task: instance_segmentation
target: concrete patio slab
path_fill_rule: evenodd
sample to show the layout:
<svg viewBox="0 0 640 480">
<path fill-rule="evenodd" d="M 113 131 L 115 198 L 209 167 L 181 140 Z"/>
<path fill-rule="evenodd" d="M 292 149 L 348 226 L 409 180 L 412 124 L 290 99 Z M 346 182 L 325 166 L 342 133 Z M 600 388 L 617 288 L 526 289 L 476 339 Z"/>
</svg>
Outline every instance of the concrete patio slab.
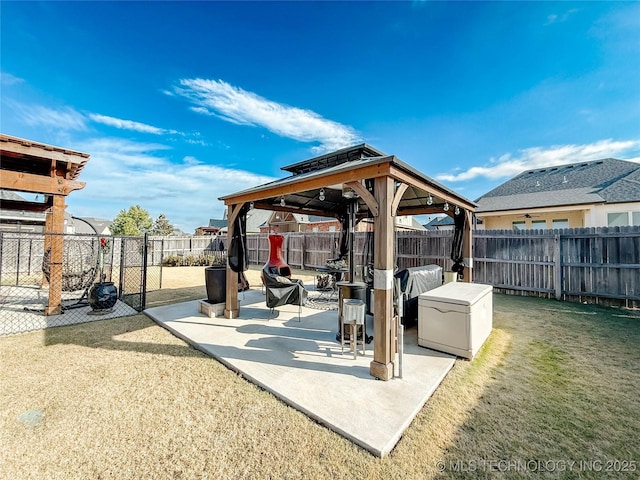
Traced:
<svg viewBox="0 0 640 480">
<path fill-rule="evenodd" d="M 194 301 L 147 309 L 145 313 L 160 325 L 276 396 L 280 399 L 377 456 L 384 456 L 392 450 L 416 415 L 454 364 L 454 356 L 417 346 L 417 328 L 408 329 L 404 337 L 403 376 L 386 382 L 377 380 L 369 375 L 369 365 L 373 358 L 373 344 L 367 345 L 366 357 L 359 355 L 355 361 L 347 346 L 342 354 L 340 344 L 335 338 L 338 329 L 337 310 L 324 311 L 303 307 L 298 322 L 298 307 L 289 305 L 277 308 L 271 320 L 261 290 L 251 290 L 240 294 L 240 315 L 237 319 L 211 318 L 199 312 L 198 301 Z M 373 333 L 372 317 L 368 317 L 367 334 Z"/>
</svg>

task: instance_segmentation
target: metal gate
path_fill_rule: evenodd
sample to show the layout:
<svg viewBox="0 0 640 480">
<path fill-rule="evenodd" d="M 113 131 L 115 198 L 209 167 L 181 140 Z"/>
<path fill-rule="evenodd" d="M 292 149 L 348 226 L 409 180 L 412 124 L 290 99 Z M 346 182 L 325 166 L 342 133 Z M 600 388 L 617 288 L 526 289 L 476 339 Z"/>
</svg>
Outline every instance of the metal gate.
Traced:
<svg viewBox="0 0 640 480">
<path fill-rule="evenodd" d="M 132 315 L 143 310 L 146 302 L 147 266 L 150 251 L 148 237 L 123 237 L 99 235 L 26 233 L 18 232 L 0 232 L 0 335 L 9 334 L 51 327 Z M 108 311 L 94 311 L 89 302 L 92 286 L 100 281 L 113 283 L 117 289 L 117 303 Z M 52 251 L 62 252 L 62 261 L 52 258 Z"/>
</svg>

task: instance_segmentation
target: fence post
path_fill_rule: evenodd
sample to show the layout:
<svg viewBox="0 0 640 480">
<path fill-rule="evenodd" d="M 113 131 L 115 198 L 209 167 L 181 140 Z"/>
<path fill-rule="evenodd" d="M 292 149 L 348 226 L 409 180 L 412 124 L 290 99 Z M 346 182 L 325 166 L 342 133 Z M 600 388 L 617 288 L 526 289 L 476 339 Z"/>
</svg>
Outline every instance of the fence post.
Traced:
<svg viewBox="0 0 640 480">
<path fill-rule="evenodd" d="M 119 284 L 119 297 L 121 300 L 124 296 L 125 284 L 125 277 L 126 259 L 125 261 L 126 253 L 126 244 L 125 239 L 128 237 L 121 236 L 120 239 L 120 261 Z M 112 240 L 115 247 L 115 237 L 112 237 Z M 112 247 L 112 256 L 115 249 Z M 113 266 L 113 260 L 112 263 Z"/>
<path fill-rule="evenodd" d="M 146 231 L 143 238 L 142 259 L 142 276 L 141 307 L 141 311 L 145 309 L 146 303 L 146 294 L 147 276 L 148 258 L 147 260 L 148 250 L 148 234 Z"/>
<path fill-rule="evenodd" d="M 32 271 L 32 248 L 33 240 L 30 236 L 29 241 L 29 249 L 28 260 L 27 275 L 31 275 Z"/>
<path fill-rule="evenodd" d="M 554 277 L 555 297 L 557 300 L 561 300 L 562 294 L 562 275 L 561 252 L 561 235 L 558 233 L 554 235 Z"/>
<path fill-rule="evenodd" d="M 20 275 L 20 267 L 21 247 L 21 241 L 19 236 L 18 238 L 17 247 L 17 256 L 16 277 L 16 281 L 15 285 L 17 286 L 19 285 Z"/>
<path fill-rule="evenodd" d="M 0 232 L 0 286 L 2 283 L 2 269 L 4 260 L 3 253 L 3 249 L 4 241 L 3 234 L 4 233 Z"/>
<path fill-rule="evenodd" d="M 160 260 L 160 274 L 159 285 L 159 289 L 162 289 L 162 284 L 163 266 L 164 246 L 164 238 L 161 239 Z"/>
</svg>

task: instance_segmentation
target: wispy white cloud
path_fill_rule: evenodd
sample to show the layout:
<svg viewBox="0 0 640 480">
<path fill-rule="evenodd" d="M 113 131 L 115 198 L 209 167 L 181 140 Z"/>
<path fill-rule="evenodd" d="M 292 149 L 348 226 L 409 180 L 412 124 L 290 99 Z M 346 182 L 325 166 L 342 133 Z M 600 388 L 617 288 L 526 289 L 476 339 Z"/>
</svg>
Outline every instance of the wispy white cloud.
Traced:
<svg viewBox="0 0 640 480">
<path fill-rule="evenodd" d="M 19 84 L 24 82 L 24 79 L 15 76 L 9 73 L 4 72 L 0 72 L 0 82 L 2 85 L 9 86 Z"/>
<path fill-rule="evenodd" d="M 3 102 L 10 107 L 18 118 L 27 125 L 31 126 L 54 127 L 61 130 L 80 131 L 87 129 L 87 124 L 85 116 L 71 107 L 63 107 L 58 109 L 54 109 L 38 105 L 29 105 L 19 102 L 6 99 Z"/>
<path fill-rule="evenodd" d="M 121 138 L 97 138 L 82 142 L 81 147 L 82 151 L 90 152 L 91 156 L 90 161 L 92 165 L 99 164 L 101 168 L 100 175 L 104 174 L 107 170 L 111 169 L 115 171 L 127 171 L 133 168 L 153 168 L 163 166 L 166 159 L 157 155 L 157 152 L 169 150 L 170 148 L 164 145 L 158 144 L 136 142 Z"/>
<path fill-rule="evenodd" d="M 547 20 L 544 24 L 544 26 L 552 25 L 554 24 L 566 22 L 572 15 L 580 10 L 574 8 L 560 14 L 551 14 L 547 16 Z"/>
<path fill-rule="evenodd" d="M 505 154 L 496 159 L 492 158 L 488 166 L 475 166 L 458 173 L 443 173 L 436 176 L 440 181 L 458 182 L 471 180 L 480 177 L 485 177 L 491 179 L 497 179 L 515 176 L 524 171 L 532 169 L 600 159 L 610 157 L 623 158 L 633 161 L 637 161 L 640 148 L 640 140 L 618 141 L 607 139 L 590 144 L 578 145 L 558 145 L 547 148 L 535 147 L 521 150 L 515 156 L 510 153 Z"/>
<path fill-rule="evenodd" d="M 178 132 L 174 130 L 170 130 L 156 127 L 146 124 L 130 120 L 125 120 L 99 114 L 93 113 L 88 114 L 89 118 L 95 122 L 121 129 L 136 131 L 143 133 L 148 133 L 157 135 L 168 134 L 177 134 Z"/>
<path fill-rule="evenodd" d="M 207 224 L 209 218 L 222 218 L 225 207 L 218 197 L 268 182 L 274 178 L 255 174 L 241 169 L 233 169 L 222 166 L 205 164 L 201 159 L 193 156 L 185 156 L 180 159 L 170 158 L 174 151 L 168 147 L 154 143 L 144 143 L 116 138 L 95 138 L 77 145 L 79 149 L 92 154 L 79 180 L 86 182 L 86 188 L 69 197 L 70 213 L 77 216 L 90 216 L 113 219 L 118 212 L 133 205 L 139 205 L 148 210 L 154 219 L 163 212 L 172 224 L 188 233 L 193 233 L 195 228 Z"/>
<path fill-rule="evenodd" d="M 361 138 L 353 128 L 325 118 L 312 111 L 278 103 L 231 85 L 221 80 L 193 79 L 182 79 L 179 87 L 174 88 L 175 93 L 187 98 L 195 105 L 191 109 L 198 113 L 216 116 L 228 122 L 240 125 L 263 127 L 280 136 L 304 142 L 318 142 L 319 144 L 312 149 L 317 152 L 329 151 L 361 142 Z"/>
<path fill-rule="evenodd" d="M 40 105 L 26 104 L 9 99 L 3 99 L 4 103 L 8 105 L 22 122 L 30 126 L 41 126 L 54 127 L 61 131 L 78 131 L 87 130 L 89 121 L 121 129 L 156 135 L 163 135 L 167 134 L 188 136 L 175 130 L 161 128 L 130 120 L 125 120 L 96 113 L 82 113 L 71 107 L 51 108 Z M 194 141 L 202 141 L 198 139 Z"/>
</svg>

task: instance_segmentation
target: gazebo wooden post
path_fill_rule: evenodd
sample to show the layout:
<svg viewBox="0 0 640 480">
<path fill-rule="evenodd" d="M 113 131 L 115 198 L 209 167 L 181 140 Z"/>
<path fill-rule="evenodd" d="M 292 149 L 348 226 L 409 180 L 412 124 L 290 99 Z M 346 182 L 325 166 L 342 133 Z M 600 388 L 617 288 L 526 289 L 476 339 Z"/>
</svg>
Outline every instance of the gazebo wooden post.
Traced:
<svg viewBox="0 0 640 480">
<path fill-rule="evenodd" d="M 61 295 L 63 279 L 63 246 L 64 240 L 62 234 L 64 230 L 64 225 L 65 197 L 62 195 L 53 195 L 52 205 L 48 210 L 46 214 L 45 225 L 45 234 L 48 238 L 48 247 L 50 248 L 49 265 L 49 289 L 48 304 L 44 311 L 45 315 L 57 315 L 62 313 L 62 300 Z"/>
<path fill-rule="evenodd" d="M 465 211 L 466 219 L 463 237 L 463 257 L 465 266 L 463 272 L 465 282 L 473 282 L 473 233 L 473 212 L 467 210 Z"/>
<path fill-rule="evenodd" d="M 393 375 L 393 365 L 392 361 L 395 339 L 392 331 L 393 299 L 394 235 L 394 220 L 392 209 L 395 182 L 390 176 L 376 178 L 374 191 L 380 214 L 374 218 L 374 343 L 374 358 L 370 365 L 370 375 L 383 380 L 390 380 Z"/>
<path fill-rule="evenodd" d="M 239 314 L 238 283 L 238 273 L 233 271 L 229 266 L 228 255 L 227 256 L 226 285 L 226 303 L 224 311 L 225 318 L 237 318 Z M 229 251 L 230 243 L 233 237 L 235 220 L 242 205 L 240 203 L 235 205 L 229 205 L 227 213 L 228 224 L 227 229 L 227 252 Z"/>
</svg>

